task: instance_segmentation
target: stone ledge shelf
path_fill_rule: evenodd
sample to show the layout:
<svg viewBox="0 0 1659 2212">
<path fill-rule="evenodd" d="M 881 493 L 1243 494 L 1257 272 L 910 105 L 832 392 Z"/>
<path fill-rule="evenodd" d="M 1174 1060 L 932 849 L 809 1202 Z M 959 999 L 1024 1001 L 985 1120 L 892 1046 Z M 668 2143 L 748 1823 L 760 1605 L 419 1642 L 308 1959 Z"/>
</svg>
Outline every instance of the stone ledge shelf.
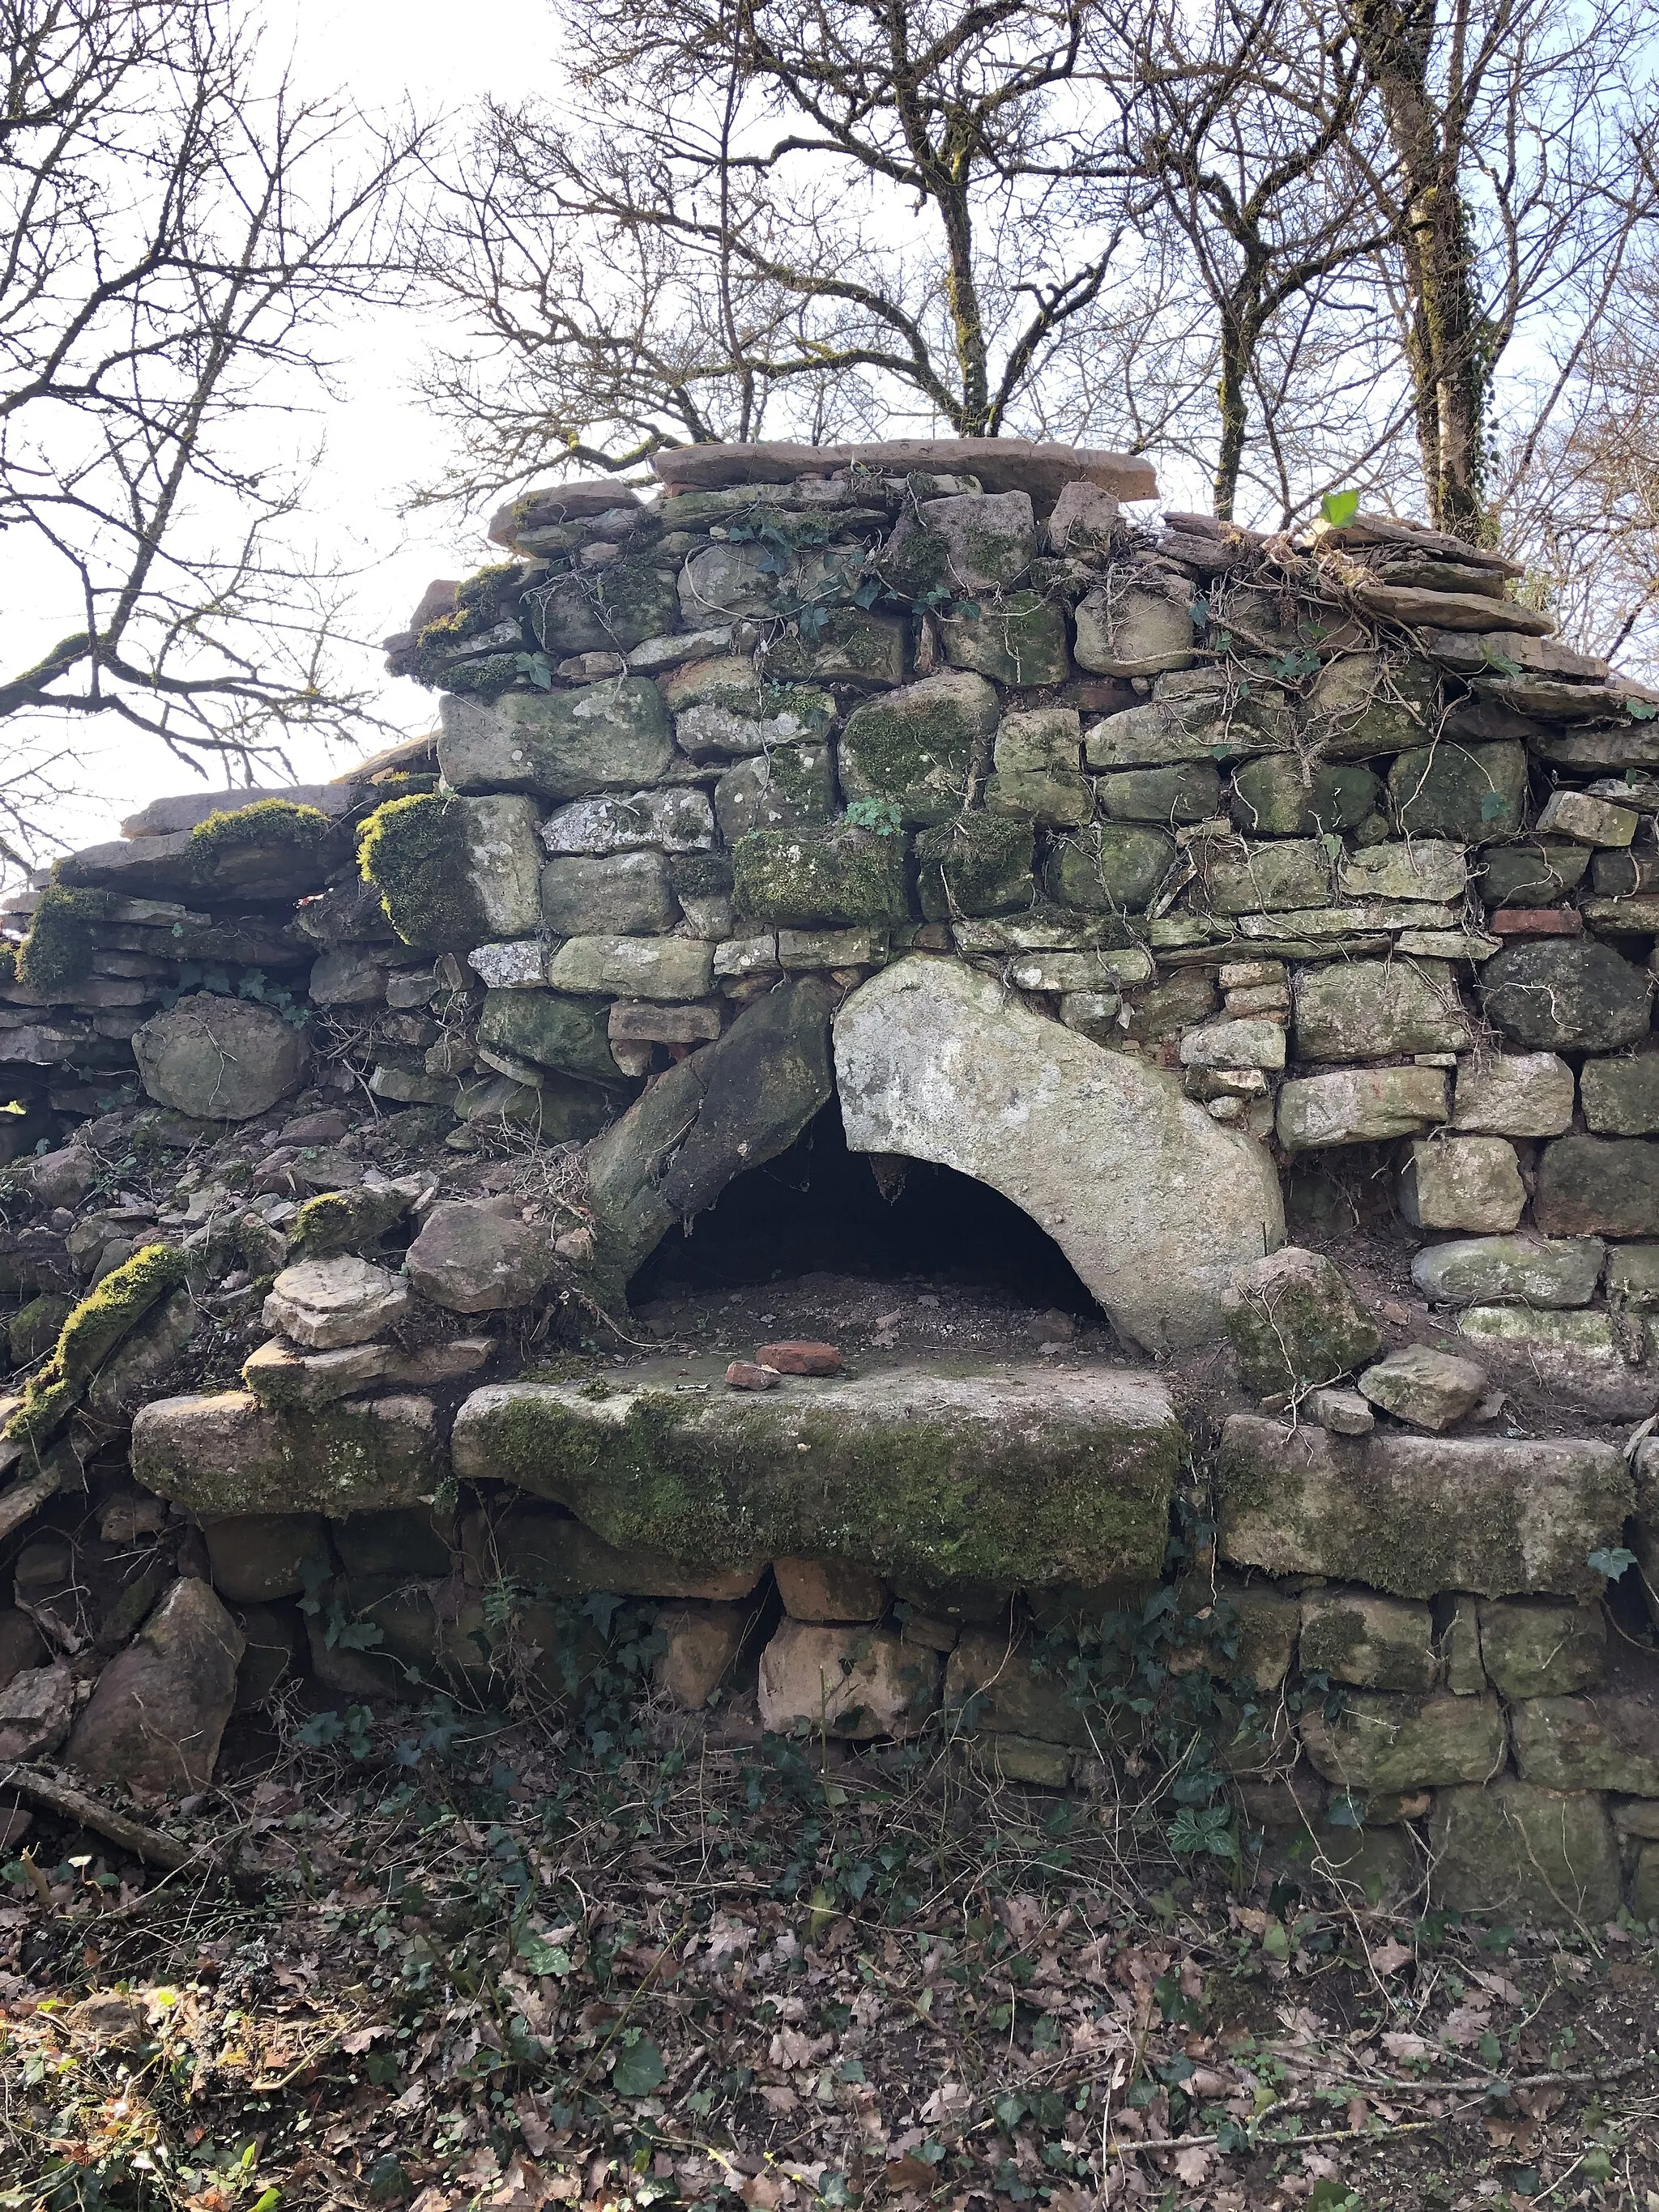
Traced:
<svg viewBox="0 0 1659 2212">
<path fill-rule="evenodd" d="M 763 1399 L 686 1386 L 674 1369 L 633 1370 L 618 1385 L 508 1383 L 476 1390 L 458 1413 L 451 1445 L 455 1471 L 464 1480 L 497 1480 L 562 1504 L 619 1550 L 642 1546 L 710 1566 L 771 1555 L 846 1560 L 932 1591 L 966 1583 L 993 1591 L 1158 1580 L 1165 1547 L 1169 1510 L 1184 1437 L 1163 1382 L 1152 1374 L 1118 1370 L 1055 1371 L 1052 1366 L 972 1367 L 911 1364 L 842 1379 L 793 1379 Z"/>
</svg>

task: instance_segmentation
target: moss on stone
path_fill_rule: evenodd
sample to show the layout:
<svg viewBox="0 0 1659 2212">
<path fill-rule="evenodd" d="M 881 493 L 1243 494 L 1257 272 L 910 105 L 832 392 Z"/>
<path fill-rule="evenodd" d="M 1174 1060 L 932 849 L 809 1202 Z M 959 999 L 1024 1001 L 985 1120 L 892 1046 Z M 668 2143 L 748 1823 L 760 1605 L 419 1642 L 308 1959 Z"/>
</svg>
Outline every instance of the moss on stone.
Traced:
<svg viewBox="0 0 1659 2212">
<path fill-rule="evenodd" d="M 813 928 L 902 920 L 908 915 L 904 840 L 836 826 L 827 830 L 793 829 L 756 830 L 739 839 L 732 854 L 735 902 L 748 919 L 784 927 Z"/>
<path fill-rule="evenodd" d="M 408 1193 L 388 1186 L 377 1188 L 362 1188 L 325 1192 L 305 1202 L 295 1218 L 289 1231 L 291 1258 L 319 1258 L 372 1247 L 407 1213 L 410 1201 Z"/>
<path fill-rule="evenodd" d="M 462 808 L 456 802 L 434 795 L 421 795 L 388 801 L 370 815 L 359 829 L 357 847 L 361 876 L 380 891 L 383 911 L 399 938 L 410 946 L 430 951 L 464 949 L 485 939 L 490 934 L 472 888 Z"/>
<path fill-rule="evenodd" d="M 568 1505 L 587 1526 L 617 1548 L 647 1548 L 703 1567 L 736 1565 L 766 1555 L 843 1559 L 940 1590 L 975 1583 L 996 1591 L 1158 1571 L 1182 1441 L 1176 1423 L 1039 1422 L 1024 1404 L 1006 1419 L 964 1418 L 896 1397 L 890 1413 L 865 1413 L 847 1394 L 693 1409 L 666 1388 L 616 1392 L 600 1413 L 580 1405 L 576 1391 L 532 1386 L 489 1391 L 465 1407 L 454 1439 L 457 1473 L 502 1480 Z"/>
<path fill-rule="evenodd" d="M 9 1346 L 14 1364 L 23 1365 L 41 1358 L 54 1346 L 75 1302 L 59 1293 L 45 1292 L 32 1299 L 11 1319 L 8 1334 Z"/>
<path fill-rule="evenodd" d="M 8 1438 L 22 1437 L 38 1445 L 49 1437 L 76 1407 L 97 1369 L 157 1302 L 185 1282 L 188 1263 L 183 1252 L 158 1243 L 144 1247 L 105 1277 L 70 1312 L 63 1325 L 52 1359 L 31 1380 L 3 1434 Z"/>
<path fill-rule="evenodd" d="M 728 854 L 708 853 L 670 856 L 668 866 L 669 879 L 676 896 L 682 899 L 717 897 L 732 892 L 734 872 Z"/>
<path fill-rule="evenodd" d="M 99 927 L 107 915 L 107 895 L 101 890 L 74 888 L 52 881 L 42 892 L 27 936 L 15 955 L 16 978 L 28 989 L 46 1001 L 67 998 L 90 975 Z"/>
<path fill-rule="evenodd" d="M 940 631 L 945 659 L 954 666 L 972 670 L 1002 684 L 1030 688 L 1062 682 L 1069 673 L 1066 617 L 1062 608 L 1034 592 L 1020 591 L 998 604 L 984 603 L 975 613 L 955 613 L 941 618 Z"/>
<path fill-rule="evenodd" d="M 9 943 L 0 943 L 0 988 L 9 988 L 17 981 L 18 947 Z"/>
<path fill-rule="evenodd" d="M 210 877 L 219 857 L 227 852 L 254 847 L 267 850 L 285 847 L 305 857 L 313 857 L 328 842 L 334 828 L 328 817 L 319 808 L 270 799 L 240 808 L 216 811 L 191 830 L 187 848 L 193 872 Z"/>
<path fill-rule="evenodd" d="M 1030 819 L 977 811 L 927 831 L 918 839 L 919 896 L 924 916 L 930 921 L 947 921 L 958 914 L 969 916 L 994 915 L 1030 908 L 1036 897 L 1033 871 L 1035 830 Z"/>
</svg>

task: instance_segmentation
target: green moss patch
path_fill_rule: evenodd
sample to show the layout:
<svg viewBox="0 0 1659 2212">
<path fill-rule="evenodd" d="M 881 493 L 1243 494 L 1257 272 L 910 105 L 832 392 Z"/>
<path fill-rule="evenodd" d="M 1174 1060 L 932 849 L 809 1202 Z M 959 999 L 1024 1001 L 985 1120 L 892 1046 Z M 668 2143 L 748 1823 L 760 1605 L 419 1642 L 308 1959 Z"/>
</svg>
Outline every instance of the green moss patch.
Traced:
<svg viewBox="0 0 1659 2212">
<path fill-rule="evenodd" d="M 267 851 L 285 848 L 309 858 L 324 849 L 334 830 L 329 817 L 317 808 L 274 799 L 210 814 L 191 831 L 188 848 L 191 859 L 209 875 L 221 855 L 229 851 L 254 848 Z"/>
<path fill-rule="evenodd" d="M 40 997 L 48 1000 L 66 998 L 90 975 L 99 927 L 106 918 L 108 897 L 102 890 L 74 888 L 54 882 L 46 887 L 32 919 L 28 933 L 15 956 L 16 979 Z"/>
<path fill-rule="evenodd" d="M 905 919 L 908 912 L 903 839 L 833 827 L 828 830 L 788 829 L 756 830 L 739 839 L 732 855 L 735 899 L 739 911 L 749 918 L 781 926 L 811 928 Z"/>
<path fill-rule="evenodd" d="M 991 1376 L 920 1373 L 872 1376 L 772 1400 L 687 1400 L 665 1385 L 615 1390 L 596 1401 L 568 1386 L 502 1385 L 476 1392 L 458 1417 L 453 1446 L 456 1472 L 468 1480 L 500 1479 L 564 1504 L 614 1547 L 648 1548 L 701 1566 L 728 1566 L 768 1555 L 842 1559 L 938 1589 L 977 1583 L 994 1590 L 1158 1574 L 1182 1435 L 1161 1395 L 1103 1385 L 1085 1404 L 1007 1389 Z"/>
<path fill-rule="evenodd" d="M 471 887 L 464 814 L 459 803 L 434 795 L 416 795 L 389 801 L 368 817 L 359 830 L 357 848 L 361 876 L 380 891 L 384 914 L 404 944 L 424 950 L 464 949 L 490 934 Z"/>
<path fill-rule="evenodd" d="M 291 1258 L 318 1258 L 372 1247 L 404 1217 L 410 1201 L 407 1192 L 386 1187 L 326 1192 L 306 1202 L 295 1218 L 290 1232 Z"/>
<path fill-rule="evenodd" d="M 188 1268 L 184 1253 L 160 1243 L 146 1246 L 111 1273 L 71 1310 L 62 1328 L 51 1361 L 31 1380 L 3 1432 L 7 1438 L 22 1437 L 38 1445 L 46 1440 L 74 1411 L 96 1370 L 156 1303 L 185 1283 Z"/>
</svg>

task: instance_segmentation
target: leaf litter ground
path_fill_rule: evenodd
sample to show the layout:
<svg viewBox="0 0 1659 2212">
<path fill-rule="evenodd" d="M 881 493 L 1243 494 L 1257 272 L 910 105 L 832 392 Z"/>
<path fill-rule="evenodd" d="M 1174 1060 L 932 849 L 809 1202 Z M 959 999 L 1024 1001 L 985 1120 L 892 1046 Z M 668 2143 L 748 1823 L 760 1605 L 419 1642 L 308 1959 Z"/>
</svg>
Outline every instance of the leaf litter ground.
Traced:
<svg viewBox="0 0 1659 2212">
<path fill-rule="evenodd" d="M 42 1820 L 0 1890 L 0 2205 L 268 2212 L 282 2208 L 722 2208 L 790 2212 L 862 2203 L 902 2212 L 1077 2212 L 1097 2203 L 1211 2212 L 1299 2205 L 1317 2212 L 1536 2204 L 1659 2207 L 1659 1932 L 1614 1924 L 1553 1935 L 1384 1912 L 1281 1873 L 1237 1887 L 1170 1855 L 1163 1819 L 1102 1784 L 1082 1799 L 988 1786 L 921 1745 L 874 1754 L 705 1733 L 647 1709 L 614 1737 L 443 1712 L 381 1722 L 359 1708 L 331 1749 L 307 1749 L 293 1730 L 205 1799 L 145 1814 L 217 1858 L 178 1874 L 146 1870 L 91 1834 Z"/>
</svg>

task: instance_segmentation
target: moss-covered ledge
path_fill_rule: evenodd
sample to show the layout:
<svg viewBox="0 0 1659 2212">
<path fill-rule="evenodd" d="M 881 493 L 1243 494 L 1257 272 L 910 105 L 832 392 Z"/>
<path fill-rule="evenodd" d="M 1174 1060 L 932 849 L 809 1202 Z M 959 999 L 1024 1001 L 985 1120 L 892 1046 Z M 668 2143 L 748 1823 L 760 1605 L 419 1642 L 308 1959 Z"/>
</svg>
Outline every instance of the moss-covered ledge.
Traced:
<svg viewBox="0 0 1659 2212">
<path fill-rule="evenodd" d="M 792 1380 L 767 1395 L 676 1389 L 672 1370 L 629 1377 L 627 1384 L 502 1384 L 477 1390 L 460 1408 L 451 1440 L 455 1472 L 465 1480 L 503 1481 L 562 1504 L 619 1550 L 640 1546 L 704 1566 L 727 1566 L 763 1555 L 847 1560 L 927 1590 L 971 1584 L 1000 1591 L 1158 1578 L 1183 1435 L 1160 1380 L 1140 1372 L 964 1364 L 953 1370 L 906 1365 L 825 1381 Z"/>
</svg>

